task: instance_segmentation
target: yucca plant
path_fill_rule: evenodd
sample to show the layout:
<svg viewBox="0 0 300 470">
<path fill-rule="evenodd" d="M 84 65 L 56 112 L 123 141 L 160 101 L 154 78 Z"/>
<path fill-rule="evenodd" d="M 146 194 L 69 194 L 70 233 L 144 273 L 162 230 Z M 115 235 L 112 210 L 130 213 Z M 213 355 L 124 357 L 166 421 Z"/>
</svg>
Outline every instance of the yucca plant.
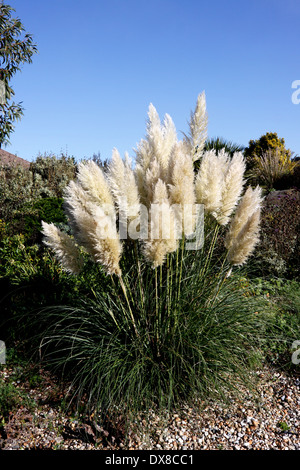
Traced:
<svg viewBox="0 0 300 470">
<path fill-rule="evenodd" d="M 244 150 L 244 146 L 225 139 L 221 137 L 215 137 L 213 138 L 207 139 L 204 146 L 204 150 L 216 150 L 216 153 L 217 152 L 223 149 L 232 156 L 233 156 L 234 153 L 239 152 L 243 152 Z"/>
<path fill-rule="evenodd" d="M 178 142 L 174 123 L 168 114 L 162 123 L 153 105 L 149 107 L 147 133 L 137 147 L 134 165 L 127 154 L 123 160 L 115 148 L 105 173 L 93 160 L 79 164 L 77 179 L 69 183 L 64 195 L 65 209 L 73 236 L 66 234 L 52 224 L 43 223 L 44 242 L 52 249 L 66 270 L 76 275 L 82 268 L 82 251 L 88 255 L 110 279 L 105 290 L 101 288 L 75 308 L 66 306 L 43 310 L 37 318 L 41 328 L 39 349 L 58 365 L 62 365 L 72 379 L 74 396 L 85 396 L 89 405 L 106 412 L 113 409 L 140 410 L 148 406 L 176 406 L 179 402 L 215 392 L 222 393 L 227 386 L 249 378 L 247 365 L 258 336 L 256 307 L 251 306 L 252 298 L 245 298 L 232 273 L 233 267 L 244 265 L 258 241 L 261 195 L 260 188 L 245 188 L 243 155 L 238 152 L 231 156 L 224 150 L 204 152 L 206 116 L 205 96 L 203 92 L 198 98 L 195 110 L 191 115 L 189 136 Z M 193 162 L 200 159 L 199 171 L 195 174 Z M 225 246 L 220 250 L 219 235 L 225 239 Z"/>
</svg>

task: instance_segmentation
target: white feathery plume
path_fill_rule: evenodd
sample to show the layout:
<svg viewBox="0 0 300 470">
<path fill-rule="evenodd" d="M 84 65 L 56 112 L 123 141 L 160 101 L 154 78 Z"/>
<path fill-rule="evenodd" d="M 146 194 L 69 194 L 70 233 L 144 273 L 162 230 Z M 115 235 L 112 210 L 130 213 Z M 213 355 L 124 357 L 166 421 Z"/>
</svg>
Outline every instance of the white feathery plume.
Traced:
<svg viewBox="0 0 300 470">
<path fill-rule="evenodd" d="M 155 149 L 153 143 L 154 135 L 160 135 L 157 129 L 158 128 L 157 119 L 152 124 L 150 109 L 155 116 L 150 104 L 148 113 L 147 134 L 146 139 L 141 139 L 135 151 L 136 155 L 135 176 L 139 194 L 141 203 L 147 206 L 148 204 L 148 198 L 149 188 L 146 181 L 145 176 L 150 166 L 154 159 L 158 159 L 155 155 Z M 155 132 L 151 130 L 152 126 L 155 130 Z M 150 135 L 150 130 L 151 134 L 151 138 Z"/>
<path fill-rule="evenodd" d="M 196 177 L 195 184 L 196 200 L 198 204 L 203 204 L 205 211 L 215 216 L 220 208 L 222 199 L 224 179 L 224 170 L 225 162 L 222 154 L 221 158 L 217 155 L 215 150 L 211 150 L 203 153 L 199 170 Z"/>
<path fill-rule="evenodd" d="M 155 159 L 158 161 L 161 168 L 161 177 L 165 179 L 168 169 L 169 160 L 172 149 L 177 141 L 177 136 L 175 126 L 171 118 L 168 114 L 165 115 L 163 123 L 161 123 L 158 113 L 152 103 L 149 106 L 146 139 L 141 140 L 136 151 L 136 170 L 135 170 L 137 182 L 141 197 L 143 198 L 145 191 L 143 177 Z"/>
<path fill-rule="evenodd" d="M 127 152 L 125 152 L 125 181 L 126 183 L 124 191 L 124 198 L 126 199 L 128 207 L 127 217 L 129 221 L 133 220 L 138 216 L 140 209 L 140 199 L 138 187 L 134 171 L 132 167 L 132 161 Z"/>
<path fill-rule="evenodd" d="M 225 242 L 228 260 L 233 265 L 242 265 L 253 251 L 258 241 L 262 197 L 260 188 L 248 188 L 240 201 L 244 183 L 245 162 L 241 152 L 237 152 L 232 157 L 223 149 L 217 153 L 213 150 L 203 153 L 207 132 L 206 98 L 204 92 L 198 96 L 195 111 L 191 113 L 189 124 L 189 136 L 178 142 L 174 123 L 167 113 L 162 124 L 154 105 L 149 106 L 146 138 L 141 140 L 136 151 L 136 162 L 134 171 L 127 153 L 124 160 L 114 148 L 107 175 L 93 160 L 78 164 L 77 180 L 69 183 L 65 191 L 64 204 L 75 239 L 62 232 L 52 224 L 43 223 L 44 243 L 52 248 L 66 270 L 78 273 L 82 262 L 78 245 L 82 246 L 97 263 L 101 263 L 107 273 L 121 276 L 120 261 L 122 253 L 122 245 L 116 225 L 116 205 L 119 212 L 119 219 L 126 218 L 129 222 L 141 215 L 142 203 L 150 210 L 150 221 L 147 212 L 146 224 L 150 229 L 148 236 L 143 243 L 144 256 L 152 263 L 154 268 L 162 265 L 167 254 L 176 251 L 182 234 L 189 235 L 194 232 L 196 204 L 203 204 L 206 211 L 212 214 L 220 225 L 226 225 L 235 211 Z M 201 163 L 196 179 L 194 173 L 194 161 L 201 158 Z M 186 206 L 190 209 L 187 220 L 185 210 Z"/>
<path fill-rule="evenodd" d="M 250 216 L 234 240 L 229 249 L 227 254 L 227 258 L 230 264 L 238 266 L 245 264 L 248 258 L 253 252 L 259 240 L 260 216 L 261 209 L 259 208 Z"/>
<path fill-rule="evenodd" d="M 73 220 L 73 215 L 75 210 L 79 209 L 79 208 L 88 212 L 90 207 L 93 203 L 87 192 L 83 190 L 82 186 L 76 181 L 71 180 L 64 190 L 64 207 L 66 211 L 68 216 Z"/>
<path fill-rule="evenodd" d="M 162 134 L 162 139 L 160 148 L 158 154 L 158 159 L 160 163 L 163 173 L 164 180 L 168 172 L 169 161 L 172 150 L 174 146 L 177 142 L 177 138 L 176 129 L 174 124 L 170 116 L 166 114 L 161 128 Z"/>
<path fill-rule="evenodd" d="M 195 224 L 195 215 L 194 206 L 196 202 L 194 182 L 194 168 L 193 163 L 189 155 L 185 151 L 183 144 L 180 142 L 175 145 L 171 154 L 170 159 L 168 173 L 169 173 L 168 182 L 169 197 L 171 205 L 178 205 L 180 210 L 179 213 L 175 212 L 177 219 L 179 215 L 179 220 L 180 237 L 183 232 L 187 236 L 194 232 Z"/>
<path fill-rule="evenodd" d="M 155 157 L 157 158 L 163 170 L 167 170 L 169 158 L 172 149 L 177 140 L 176 130 L 173 122 L 170 116 L 166 113 L 163 124 L 161 122 L 159 116 L 155 108 L 151 102 L 149 107 L 148 116 L 147 135 L 147 139 L 151 148 L 152 158 Z"/>
<path fill-rule="evenodd" d="M 207 130 L 208 118 L 206 110 L 206 98 L 204 90 L 202 93 L 198 95 L 196 106 L 194 112 L 191 113 L 189 124 L 189 136 L 185 136 L 185 143 L 189 149 L 193 159 L 193 161 L 198 160 L 201 156 L 207 136 Z"/>
<path fill-rule="evenodd" d="M 89 253 L 96 262 L 102 262 L 107 273 L 120 275 L 119 261 L 122 247 L 116 227 L 116 214 L 113 197 L 103 173 L 99 167 L 93 161 L 86 164 L 81 164 L 77 181 L 71 181 L 65 191 L 65 206 L 76 241 Z M 92 170 L 96 170 L 93 174 Z"/>
<path fill-rule="evenodd" d="M 96 227 L 95 216 L 98 206 L 92 201 L 88 193 L 81 186 L 77 181 L 70 181 L 65 189 L 64 196 L 64 208 L 69 220 L 69 224 L 76 240 L 90 255 L 94 256 L 94 248 L 90 238 L 90 234 L 93 233 Z"/>
<path fill-rule="evenodd" d="M 156 185 L 159 180 L 162 179 L 162 171 L 161 166 L 157 158 L 153 158 L 148 169 L 147 170 L 144 176 L 145 190 L 146 200 L 145 198 L 144 202 L 147 207 L 150 207 L 154 200 L 154 194 Z"/>
<path fill-rule="evenodd" d="M 117 149 L 113 150 L 112 158 L 109 165 L 108 178 L 115 201 L 118 207 L 120 216 L 122 220 L 130 221 L 137 217 L 139 213 L 140 201 L 139 194 L 134 172 L 131 165 L 131 162 L 127 153 L 125 155 L 125 161 L 123 161 Z"/>
<path fill-rule="evenodd" d="M 242 152 L 236 152 L 230 161 L 227 165 L 227 170 L 225 174 L 224 179 L 222 194 L 222 199 L 220 208 L 216 216 L 217 221 L 221 225 L 225 225 L 229 222 L 231 214 L 232 214 L 239 200 L 243 190 L 244 182 L 244 173 L 246 168 L 244 158 Z"/>
<path fill-rule="evenodd" d="M 94 250 L 93 256 L 96 262 L 100 263 L 108 274 L 115 274 L 119 276 L 121 275 L 121 270 L 119 264 L 122 252 L 122 246 L 116 227 L 116 220 L 112 218 L 103 211 L 101 207 L 98 207 L 95 214 L 96 228 L 90 233 L 90 237 Z"/>
<path fill-rule="evenodd" d="M 154 106 L 150 103 L 148 111 L 147 130 L 145 139 L 141 139 L 135 151 L 136 155 L 136 170 L 140 169 L 141 176 L 145 174 L 154 158 L 158 158 L 157 155 L 162 144 L 162 136 L 161 125 L 159 117 L 157 112 Z"/>
<path fill-rule="evenodd" d="M 238 205 L 233 218 L 231 221 L 225 240 L 225 246 L 228 250 L 232 246 L 239 233 L 247 222 L 250 217 L 259 209 L 261 209 L 262 201 L 263 201 L 262 194 L 262 190 L 258 185 L 254 190 L 250 185 L 245 192 Z"/>
<path fill-rule="evenodd" d="M 226 152 L 225 148 L 221 148 L 217 153 L 218 162 L 223 175 L 225 177 L 226 174 L 228 169 L 231 162 L 230 154 L 227 152 Z"/>
<path fill-rule="evenodd" d="M 122 190 L 123 181 L 125 176 L 125 167 L 124 162 L 121 157 L 117 149 L 115 147 L 113 150 L 111 159 L 109 163 L 108 172 L 108 180 L 110 184 L 110 188 L 113 195 L 116 200 L 119 197 Z"/>
<path fill-rule="evenodd" d="M 122 250 L 122 246 L 116 227 L 116 217 L 107 214 L 100 206 L 92 205 L 90 207 L 90 212 L 77 208 L 74 212 L 74 217 L 77 229 L 75 236 L 78 241 L 92 257 L 94 261 L 102 264 L 105 270 L 109 274 L 115 274 L 120 275 L 119 262 Z"/>
<path fill-rule="evenodd" d="M 148 170 L 144 170 L 142 165 L 138 163 L 136 163 L 134 171 L 136 183 L 140 200 L 141 203 L 146 206 L 147 204 L 147 193 L 148 191 L 145 180 L 145 175 L 147 171 Z"/>
<path fill-rule="evenodd" d="M 152 149 L 151 149 L 149 141 L 145 139 L 141 139 L 137 146 L 137 149 L 135 149 L 136 157 L 136 169 L 138 166 L 141 170 L 141 171 L 145 173 L 145 172 L 149 167 L 151 160 L 153 157 Z"/>
<path fill-rule="evenodd" d="M 175 251 L 178 247 L 178 241 L 176 235 L 176 225 L 175 216 L 168 199 L 167 188 L 164 182 L 159 179 L 155 185 L 153 201 L 151 208 L 148 239 L 144 242 L 144 254 L 147 260 L 151 261 L 154 268 L 162 265 L 167 254 Z"/>
<path fill-rule="evenodd" d="M 83 261 L 78 247 L 73 239 L 67 234 L 58 229 L 53 223 L 49 224 L 43 221 L 42 222 L 42 232 L 44 236 L 43 243 L 49 247 L 53 250 L 56 257 L 66 271 L 74 274 L 78 274 L 80 272 L 83 265 Z"/>
<path fill-rule="evenodd" d="M 156 109 L 152 103 L 150 103 L 148 111 L 147 134 L 147 139 L 150 144 L 150 145 L 154 150 L 155 152 L 159 152 L 163 137 L 162 135 L 161 122 L 158 113 Z"/>
<path fill-rule="evenodd" d="M 111 213 L 113 216 L 114 210 L 114 202 L 113 197 L 110 190 L 107 179 L 104 174 L 101 168 L 94 161 L 90 160 L 86 162 L 80 162 L 78 166 L 77 180 L 80 184 L 83 190 L 85 190 L 91 201 L 100 206 L 105 206 L 107 213 Z"/>
<path fill-rule="evenodd" d="M 94 205 L 93 210 L 91 206 L 89 211 L 82 209 L 84 208 L 77 207 L 73 212 L 73 222 L 70 224 L 75 238 L 78 244 L 80 244 L 93 258 L 95 254 L 95 251 L 91 236 L 95 231 L 97 225 L 94 214 L 96 213 L 98 206 Z"/>
</svg>

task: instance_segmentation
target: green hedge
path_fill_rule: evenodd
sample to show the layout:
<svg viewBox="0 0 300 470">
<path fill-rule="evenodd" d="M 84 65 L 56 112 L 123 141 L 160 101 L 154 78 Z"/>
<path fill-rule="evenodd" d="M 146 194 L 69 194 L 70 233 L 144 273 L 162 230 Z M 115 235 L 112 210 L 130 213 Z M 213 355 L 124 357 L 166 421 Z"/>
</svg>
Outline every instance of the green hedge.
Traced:
<svg viewBox="0 0 300 470">
<path fill-rule="evenodd" d="M 62 227 L 66 226 L 67 220 L 63 210 L 63 199 L 56 197 L 46 197 L 48 198 L 39 199 L 30 203 L 25 204 L 21 209 L 17 211 L 14 217 L 9 224 L 9 232 L 11 235 L 16 234 L 23 234 L 27 243 L 32 244 L 37 243 L 41 243 L 41 221 L 43 220 L 48 223 L 52 222 L 61 226 Z"/>
</svg>

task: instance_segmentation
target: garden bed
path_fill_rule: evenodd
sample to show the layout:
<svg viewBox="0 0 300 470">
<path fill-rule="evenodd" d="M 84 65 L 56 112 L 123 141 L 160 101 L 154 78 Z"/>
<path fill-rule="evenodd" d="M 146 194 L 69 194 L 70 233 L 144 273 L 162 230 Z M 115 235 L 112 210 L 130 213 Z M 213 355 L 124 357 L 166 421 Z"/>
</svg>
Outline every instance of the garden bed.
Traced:
<svg viewBox="0 0 300 470">
<path fill-rule="evenodd" d="M 300 379 L 296 373 L 281 372 L 271 366 L 266 366 L 254 373 L 254 379 L 257 383 L 255 394 L 244 389 L 240 396 L 231 398 L 228 404 L 215 401 L 202 402 L 194 407 L 182 405 L 181 409 L 165 415 L 157 415 L 151 410 L 138 417 L 126 427 L 121 416 L 114 422 L 99 427 L 95 416 L 76 415 L 73 410 L 68 410 L 62 406 L 66 392 L 49 373 L 39 369 L 38 375 L 31 375 L 31 379 L 18 380 L 22 371 L 5 366 L 1 371 L 1 382 L 3 386 L 12 383 L 19 394 L 19 404 L 8 413 L 2 424 L 0 439 L 0 449 L 5 450 L 217 450 L 300 450 L 300 397 L 299 393 Z M 32 377 L 36 378 L 32 386 Z"/>
</svg>

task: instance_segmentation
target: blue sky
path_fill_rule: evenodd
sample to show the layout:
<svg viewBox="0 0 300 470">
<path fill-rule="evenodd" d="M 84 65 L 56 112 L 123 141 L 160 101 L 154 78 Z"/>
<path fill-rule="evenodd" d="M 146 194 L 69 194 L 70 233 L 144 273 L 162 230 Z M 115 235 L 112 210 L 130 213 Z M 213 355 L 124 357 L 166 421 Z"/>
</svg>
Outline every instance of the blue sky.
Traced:
<svg viewBox="0 0 300 470">
<path fill-rule="evenodd" d="M 300 104 L 292 104 L 292 82 L 300 79 L 299 42 L 300 0 L 77 0 L 4 0 L 15 9 L 27 32 L 32 34 L 40 52 L 33 57 L 33 63 L 24 66 L 13 80 L 16 101 L 23 101 L 24 115 L 11 136 L 11 144 L 5 150 L 31 161 L 40 153 L 66 153 L 80 159 L 100 152 L 102 158 L 110 158 L 114 146 L 123 154 L 126 150 L 133 156 L 133 149 L 144 135 L 149 104 L 153 103 L 162 119 L 165 113 L 171 114 L 179 135 L 187 130 L 187 122 L 200 92 L 205 91 L 209 121 L 208 128 L 209 137 L 219 136 L 243 145 L 267 132 L 276 132 L 285 139 L 286 147 L 300 155 Z"/>
</svg>

